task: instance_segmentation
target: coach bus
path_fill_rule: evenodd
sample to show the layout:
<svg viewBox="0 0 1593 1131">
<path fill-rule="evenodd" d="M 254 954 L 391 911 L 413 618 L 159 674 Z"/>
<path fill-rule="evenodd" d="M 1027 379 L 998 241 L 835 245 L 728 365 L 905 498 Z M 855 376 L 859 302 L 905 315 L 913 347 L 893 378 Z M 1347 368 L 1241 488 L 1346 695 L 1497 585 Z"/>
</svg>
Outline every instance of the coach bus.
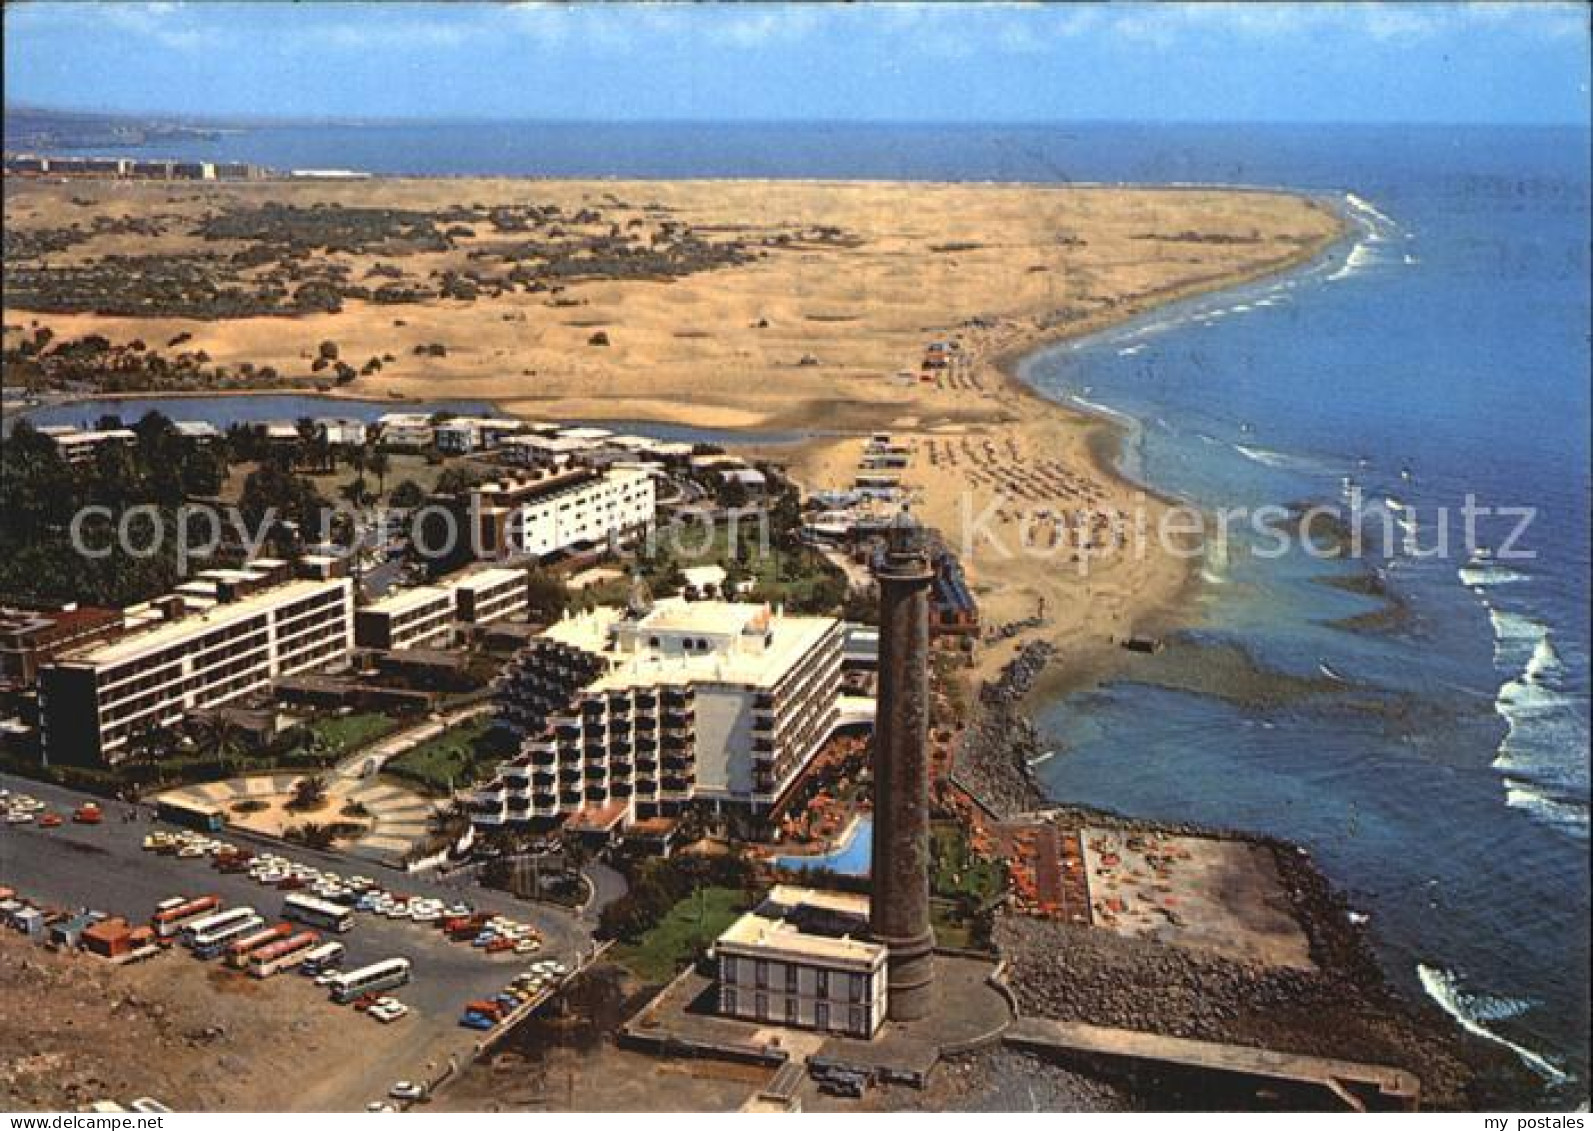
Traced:
<svg viewBox="0 0 1593 1131">
<path fill-rule="evenodd" d="M 210 895 L 179 902 L 174 906 L 162 905 L 152 918 L 151 925 L 159 938 L 170 939 L 177 936 L 188 926 L 200 920 L 215 914 L 222 908 L 222 901 L 218 896 Z"/>
<path fill-rule="evenodd" d="M 352 971 L 338 974 L 328 985 L 334 1002 L 345 1004 L 364 995 L 406 984 L 410 976 L 410 961 L 403 958 L 392 958 Z"/>
<path fill-rule="evenodd" d="M 249 973 L 256 978 L 267 978 L 285 969 L 302 963 L 317 947 L 319 936 L 315 931 L 304 930 L 250 952 L 247 958 Z"/>
<path fill-rule="evenodd" d="M 317 975 L 328 969 L 340 965 L 346 950 L 341 942 L 329 941 L 316 947 L 305 955 L 299 971 L 306 975 Z"/>
<path fill-rule="evenodd" d="M 182 943 L 194 951 L 207 950 L 216 945 L 232 941 L 263 926 L 265 921 L 251 907 L 243 906 L 201 919 L 183 928 Z"/>
<path fill-rule="evenodd" d="M 250 954 L 261 948 L 291 936 L 294 932 L 294 927 L 288 923 L 279 923 L 245 935 L 229 943 L 225 948 L 224 961 L 226 965 L 239 969 L 247 968 Z"/>
<path fill-rule="evenodd" d="M 284 901 L 283 912 L 285 918 L 296 920 L 317 928 L 342 933 L 349 931 L 353 927 L 354 913 L 349 907 L 311 896 L 291 893 Z"/>
</svg>

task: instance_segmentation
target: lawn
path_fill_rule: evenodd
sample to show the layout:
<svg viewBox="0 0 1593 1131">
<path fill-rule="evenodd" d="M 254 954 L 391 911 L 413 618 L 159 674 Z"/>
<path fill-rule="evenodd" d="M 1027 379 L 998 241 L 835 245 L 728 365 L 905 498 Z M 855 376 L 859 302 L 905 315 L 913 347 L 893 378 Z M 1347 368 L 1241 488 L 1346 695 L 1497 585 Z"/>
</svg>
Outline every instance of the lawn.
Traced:
<svg viewBox="0 0 1593 1131">
<path fill-rule="evenodd" d="M 338 758 L 399 728 L 400 722 L 380 712 L 365 712 L 340 716 L 336 715 L 318 717 L 309 723 L 312 748 Z"/>
<path fill-rule="evenodd" d="M 639 978 L 650 983 L 664 983 L 671 979 L 731 925 L 745 909 L 745 894 L 741 889 L 724 887 L 704 887 L 676 904 L 662 920 L 633 943 L 619 943 L 610 954 L 613 959 L 631 970 Z"/>
<path fill-rule="evenodd" d="M 746 517 L 738 523 L 739 552 L 732 553 L 729 522 L 716 520 L 710 537 L 701 522 L 688 523 L 678 529 L 662 529 L 658 535 L 658 559 L 643 570 L 650 585 L 668 591 L 667 562 L 683 567 L 714 565 L 730 567 L 738 564 L 755 586 L 750 599 L 785 604 L 794 610 L 831 610 L 845 598 L 845 579 L 821 554 L 803 545 L 790 549 L 777 548 L 772 530 L 764 546 L 757 517 Z M 622 599 L 629 593 L 629 579 L 608 582 L 588 592 L 594 601 Z"/>
<path fill-rule="evenodd" d="M 931 826 L 932 893 L 942 897 L 972 896 L 978 904 L 984 904 L 999 894 L 1005 887 L 1004 870 L 1000 863 L 973 853 L 961 828 L 953 822 L 936 822 Z"/>
<path fill-rule="evenodd" d="M 467 786 L 491 774 L 497 764 L 510 753 L 503 731 L 493 730 L 489 717 L 479 717 L 450 728 L 387 762 L 382 771 L 403 781 L 439 793 Z"/>
</svg>

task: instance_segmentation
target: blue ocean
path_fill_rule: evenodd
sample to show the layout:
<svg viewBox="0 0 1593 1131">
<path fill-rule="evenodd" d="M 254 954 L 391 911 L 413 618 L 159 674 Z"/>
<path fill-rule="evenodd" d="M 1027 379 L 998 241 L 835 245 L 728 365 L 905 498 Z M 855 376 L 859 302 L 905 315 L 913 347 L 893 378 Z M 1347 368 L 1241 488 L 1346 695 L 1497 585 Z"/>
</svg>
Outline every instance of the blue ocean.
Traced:
<svg viewBox="0 0 1593 1131">
<path fill-rule="evenodd" d="M 1311 690 L 1259 703 L 1174 685 L 1149 661 L 1126 680 L 1045 705 L 1038 720 L 1058 751 L 1039 770 L 1057 798 L 1149 815 L 1270 831 L 1303 842 L 1372 923 L 1389 975 L 1482 1035 L 1507 1044 L 1560 1096 L 1585 1095 L 1588 1069 L 1589 841 L 1589 132 L 1556 129 L 1118 125 L 1031 127 L 459 124 L 265 129 L 183 146 L 172 155 L 419 175 L 866 178 L 992 181 L 1207 183 L 1289 187 L 1321 195 L 1353 221 L 1353 236 L 1321 262 L 1287 277 L 1179 307 L 1031 358 L 1025 376 L 1054 397 L 1128 421 L 1122 467 L 1149 486 L 1209 508 L 1364 501 L 1387 533 L 1368 562 L 1352 563 L 1297 551 L 1264 560 L 1244 534 L 1204 562 L 1200 623 L 1181 644 L 1242 652 L 1254 668 Z M 1491 512 L 1467 538 L 1461 510 L 1469 497 Z"/>
</svg>

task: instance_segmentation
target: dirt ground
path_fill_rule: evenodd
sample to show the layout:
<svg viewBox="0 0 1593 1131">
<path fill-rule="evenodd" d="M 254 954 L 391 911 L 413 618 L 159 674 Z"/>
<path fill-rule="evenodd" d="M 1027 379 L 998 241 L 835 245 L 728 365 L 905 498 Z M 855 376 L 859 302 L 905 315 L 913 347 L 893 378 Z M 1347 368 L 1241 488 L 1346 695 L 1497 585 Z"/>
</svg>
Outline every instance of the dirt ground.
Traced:
<svg viewBox="0 0 1593 1131">
<path fill-rule="evenodd" d="M 70 1110 L 103 1098 L 125 1103 L 149 1095 L 179 1111 L 217 1110 L 248 1111 L 315 1108 L 311 1097 L 335 1060 L 340 1081 L 358 1080 L 372 1069 L 409 1052 L 417 1031 L 403 1023 L 383 1027 L 350 1009 L 335 1007 L 309 979 L 286 975 L 262 981 L 218 965 L 193 962 L 185 953 L 168 953 L 139 964 L 119 968 L 86 953 L 56 954 L 10 932 L 0 932 L 0 1108 L 11 1110 Z M 383 1088 L 372 1082 L 370 1099 L 378 1099 Z"/>
<path fill-rule="evenodd" d="M 1082 830 L 1083 851 L 1095 925 L 1125 935 L 1154 939 L 1260 965 L 1313 970 L 1309 940 L 1295 919 L 1269 848 L 1241 841 L 1130 832 L 1093 827 Z"/>
<path fill-rule="evenodd" d="M 430 1112 L 509 1112 L 532 1111 L 587 1112 L 735 1112 L 771 1077 L 770 1069 L 706 1059 L 669 1060 L 619 1048 L 606 1042 L 589 1049 L 557 1048 L 535 1061 L 507 1052 L 482 1065 L 475 1066 L 421 1109 Z"/>
</svg>

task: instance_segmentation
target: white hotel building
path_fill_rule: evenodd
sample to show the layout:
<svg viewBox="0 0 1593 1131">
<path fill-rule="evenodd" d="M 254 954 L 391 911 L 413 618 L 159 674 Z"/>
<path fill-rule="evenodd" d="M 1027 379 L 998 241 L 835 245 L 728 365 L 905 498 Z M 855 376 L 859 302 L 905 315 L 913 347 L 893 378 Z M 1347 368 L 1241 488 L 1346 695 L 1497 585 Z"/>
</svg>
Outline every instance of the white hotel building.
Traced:
<svg viewBox="0 0 1593 1131">
<path fill-rule="evenodd" d="M 414 648 L 445 649 L 454 642 L 455 622 L 482 625 L 525 615 L 529 605 L 528 572 L 521 567 L 485 568 L 439 585 L 399 590 L 355 611 L 355 641 L 360 647 L 387 650 Z"/>
<path fill-rule="evenodd" d="M 479 557 L 492 557 L 506 554 L 542 558 L 576 547 L 601 544 L 612 537 L 647 528 L 654 520 L 656 511 L 654 480 L 643 470 L 617 467 L 604 471 L 582 468 L 481 484 L 470 493 L 469 503 L 476 534 L 472 544 Z"/>
<path fill-rule="evenodd" d="M 635 611 L 602 608 L 568 617 L 531 642 L 507 668 L 499 683 L 500 722 L 522 738 L 520 754 L 500 766 L 497 777 L 478 791 L 472 806 L 478 825 L 490 826 L 581 816 L 582 822 L 604 828 L 678 814 L 689 801 L 708 801 L 766 812 L 778 802 L 838 723 L 843 624 L 835 618 L 786 616 L 766 605 L 668 598 Z"/>
<path fill-rule="evenodd" d="M 265 570 L 211 570 L 173 595 L 126 613 L 128 630 L 113 640 L 63 654 L 39 672 L 41 739 L 46 764 L 116 762 L 125 756 L 128 739 L 142 728 L 174 726 L 189 710 L 216 707 L 269 688 L 272 679 L 345 662 L 353 640 L 353 588 L 349 578 L 278 581 Z"/>
</svg>

